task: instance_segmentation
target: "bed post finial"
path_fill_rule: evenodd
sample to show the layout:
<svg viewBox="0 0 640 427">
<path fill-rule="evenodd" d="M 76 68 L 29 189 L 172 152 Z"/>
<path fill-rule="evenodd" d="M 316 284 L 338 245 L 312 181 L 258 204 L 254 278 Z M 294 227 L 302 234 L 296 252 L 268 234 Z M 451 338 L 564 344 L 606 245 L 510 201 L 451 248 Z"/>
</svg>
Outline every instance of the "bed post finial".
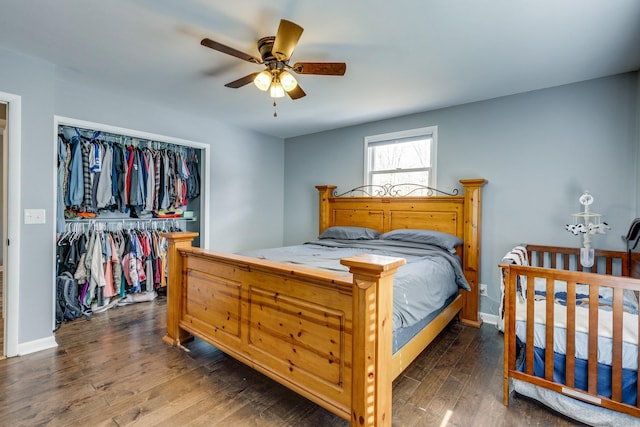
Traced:
<svg viewBox="0 0 640 427">
<path fill-rule="evenodd" d="M 461 314 L 461 320 L 463 323 L 471 326 L 480 327 L 482 323 L 479 313 L 479 292 L 481 241 L 481 222 L 482 188 L 488 181 L 479 177 L 478 179 L 466 179 L 460 180 L 464 187 L 464 216 L 465 220 L 464 227 L 464 240 L 465 244 L 463 258 L 463 268 L 465 276 L 471 288 L 471 292 L 462 292 L 463 300 L 463 308 Z"/>
<path fill-rule="evenodd" d="M 329 198 L 333 197 L 333 193 L 337 186 L 326 185 L 322 186 L 315 186 L 319 193 L 319 235 L 327 228 L 332 225 L 332 214 L 330 210 Z"/>
</svg>

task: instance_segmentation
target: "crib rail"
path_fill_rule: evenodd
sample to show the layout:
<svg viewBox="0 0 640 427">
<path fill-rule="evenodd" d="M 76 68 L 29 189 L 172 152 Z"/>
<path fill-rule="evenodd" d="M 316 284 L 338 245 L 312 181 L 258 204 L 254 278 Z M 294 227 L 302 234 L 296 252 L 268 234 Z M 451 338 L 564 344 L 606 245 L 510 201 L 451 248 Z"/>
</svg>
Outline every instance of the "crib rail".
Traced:
<svg viewBox="0 0 640 427">
<path fill-rule="evenodd" d="M 526 245 L 527 252 L 529 260 L 529 265 L 533 267 L 544 267 L 569 271 L 579 271 L 618 276 L 631 276 L 630 271 L 630 254 L 622 251 L 600 250 L 594 250 L 595 261 L 593 267 L 583 267 L 579 262 L 580 248 L 572 248 L 552 246 L 532 245 Z M 633 260 L 640 260 L 640 254 L 633 253 Z"/>
</svg>

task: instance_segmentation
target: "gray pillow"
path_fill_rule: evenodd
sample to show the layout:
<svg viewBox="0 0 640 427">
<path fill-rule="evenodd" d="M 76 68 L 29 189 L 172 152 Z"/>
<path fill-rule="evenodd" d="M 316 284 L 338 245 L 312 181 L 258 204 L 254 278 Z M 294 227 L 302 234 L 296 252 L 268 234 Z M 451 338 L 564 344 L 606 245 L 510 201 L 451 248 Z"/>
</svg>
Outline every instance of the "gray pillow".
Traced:
<svg viewBox="0 0 640 427">
<path fill-rule="evenodd" d="M 459 246 L 463 245 L 463 240 L 456 236 L 448 233 L 432 230 L 410 229 L 396 229 L 381 235 L 378 239 L 385 240 L 391 240 L 433 245 L 438 246 L 453 252 Z"/>
<path fill-rule="evenodd" d="M 369 240 L 378 238 L 381 233 L 373 229 L 363 227 L 345 226 L 334 226 L 326 229 L 319 237 L 319 239 L 332 239 L 355 240 Z"/>
</svg>

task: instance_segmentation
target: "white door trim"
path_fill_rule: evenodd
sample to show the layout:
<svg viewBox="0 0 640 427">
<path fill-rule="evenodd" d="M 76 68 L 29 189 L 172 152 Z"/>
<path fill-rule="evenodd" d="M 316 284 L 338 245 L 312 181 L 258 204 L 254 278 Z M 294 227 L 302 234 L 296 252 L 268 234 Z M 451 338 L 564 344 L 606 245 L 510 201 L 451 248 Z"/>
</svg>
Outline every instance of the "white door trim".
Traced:
<svg viewBox="0 0 640 427">
<path fill-rule="evenodd" d="M 7 294 L 5 298 L 7 302 L 5 316 L 5 354 L 9 357 L 18 355 L 19 319 L 20 298 L 19 291 L 20 263 L 20 244 L 21 224 L 20 220 L 21 192 L 20 182 L 21 168 L 21 96 L 0 91 L 0 101 L 7 103 L 7 134 L 8 138 L 7 181 L 7 229 L 5 235 L 9 242 L 5 259 L 4 279 L 6 283 Z"/>
</svg>

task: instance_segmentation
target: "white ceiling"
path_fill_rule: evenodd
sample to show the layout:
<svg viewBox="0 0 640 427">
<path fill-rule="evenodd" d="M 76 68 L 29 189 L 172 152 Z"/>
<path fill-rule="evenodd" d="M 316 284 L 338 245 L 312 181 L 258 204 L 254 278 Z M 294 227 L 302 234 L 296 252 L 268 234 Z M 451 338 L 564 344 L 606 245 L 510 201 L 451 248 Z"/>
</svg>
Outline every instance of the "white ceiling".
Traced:
<svg viewBox="0 0 640 427">
<path fill-rule="evenodd" d="M 269 0 L 0 0 L 0 47 L 43 58 L 57 65 L 58 77 L 104 87 L 195 114 L 283 138 L 595 78 L 640 69 L 640 0 L 325 0 L 319 1 Z M 287 97 L 278 101 L 278 118 L 274 118 L 271 98 L 251 85 L 238 89 L 225 88 L 224 84 L 262 68 L 199 45 L 204 36 L 258 57 L 256 39 L 275 34 L 281 17 L 303 26 L 304 32 L 290 62 L 303 61 L 347 62 L 345 77 L 305 75 L 296 76 L 308 96 L 294 101 Z"/>
</svg>

